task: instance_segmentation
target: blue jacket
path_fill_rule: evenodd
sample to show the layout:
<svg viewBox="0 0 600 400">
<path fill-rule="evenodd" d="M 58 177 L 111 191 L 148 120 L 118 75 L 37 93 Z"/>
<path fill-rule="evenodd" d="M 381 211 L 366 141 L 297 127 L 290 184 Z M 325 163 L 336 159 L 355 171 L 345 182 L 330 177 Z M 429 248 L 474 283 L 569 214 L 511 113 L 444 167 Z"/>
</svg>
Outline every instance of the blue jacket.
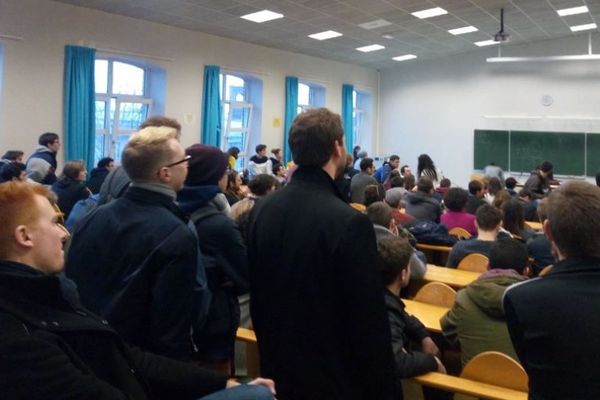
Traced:
<svg viewBox="0 0 600 400">
<path fill-rule="evenodd" d="M 392 168 L 389 163 L 386 163 L 377 169 L 373 176 L 377 181 L 379 183 L 383 184 L 388 177 L 392 170 Z"/>
</svg>

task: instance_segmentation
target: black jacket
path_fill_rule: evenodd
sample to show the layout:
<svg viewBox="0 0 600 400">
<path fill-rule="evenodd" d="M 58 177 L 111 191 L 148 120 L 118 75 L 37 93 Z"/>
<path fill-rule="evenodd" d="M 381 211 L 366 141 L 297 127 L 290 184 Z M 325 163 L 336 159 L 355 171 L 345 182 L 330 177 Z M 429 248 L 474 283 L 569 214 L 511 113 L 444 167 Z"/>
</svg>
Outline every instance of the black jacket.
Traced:
<svg viewBox="0 0 600 400">
<path fill-rule="evenodd" d="M 77 201 L 85 199 L 89 197 L 91 193 L 85 185 L 86 184 L 69 178 L 65 178 L 55 182 L 50 189 L 58 196 L 58 205 L 61 211 L 64 215 L 64 219 L 67 220 L 70 213 L 73 207 Z"/>
<path fill-rule="evenodd" d="M 194 399 L 224 388 L 227 376 L 129 347 L 104 319 L 93 314 L 77 303 L 73 282 L 53 276 L 48 276 L 25 265 L 0 260 L 0 398 L 5 399 L 26 399 L 30 400 L 65 399 Z"/>
<path fill-rule="evenodd" d="M 542 278 L 533 279 L 510 287 L 504 295 L 504 307 L 509 333 L 519 359 L 529 376 L 529 399 L 600 399 L 600 341 L 600 259 L 589 258 L 587 259 L 572 259 L 559 262 Z"/>
<path fill-rule="evenodd" d="M 66 261 L 66 274 L 77 283 L 83 304 L 89 309 L 107 319 L 128 342 L 149 351 L 176 358 L 185 358 L 191 355 L 192 349 L 190 330 L 198 313 L 194 289 L 198 260 L 197 238 L 187 225 L 186 219 L 170 197 L 164 194 L 136 187 L 130 187 L 124 196 L 96 209 L 85 217 L 74 231 Z"/>
<path fill-rule="evenodd" d="M 482 205 L 487 203 L 483 198 L 479 198 L 474 195 L 470 194 L 469 193 L 467 203 L 465 207 L 465 211 L 471 214 L 475 215 L 478 208 Z"/>
<path fill-rule="evenodd" d="M 278 399 L 344 400 L 361 399 L 397 399 L 390 334 L 382 293 L 383 288 L 376 266 L 378 258 L 374 231 L 369 219 L 347 205 L 332 180 L 322 169 L 299 167 L 288 186 L 258 201 L 249 219 L 248 244 L 251 291 L 251 313 L 258 340 L 262 374 L 277 381 Z"/>
<path fill-rule="evenodd" d="M 99 193 L 101 187 L 109 172 L 108 168 L 94 168 L 91 172 L 88 180 L 87 185 L 90 191 L 94 194 Z"/>
<path fill-rule="evenodd" d="M 406 213 L 413 216 L 417 220 L 422 221 L 420 220 L 432 221 L 438 223 L 440 222 L 441 210 L 440 203 L 431 195 L 418 191 L 417 192 L 408 192 L 408 200 L 406 204 Z"/>
</svg>

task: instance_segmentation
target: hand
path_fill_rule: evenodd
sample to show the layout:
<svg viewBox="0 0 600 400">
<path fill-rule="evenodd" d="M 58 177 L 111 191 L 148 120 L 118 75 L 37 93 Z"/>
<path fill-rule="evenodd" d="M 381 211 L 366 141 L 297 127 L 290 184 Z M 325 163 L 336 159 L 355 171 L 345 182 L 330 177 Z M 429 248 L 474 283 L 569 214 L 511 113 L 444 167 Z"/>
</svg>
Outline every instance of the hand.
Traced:
<svg viewBox="0 0 600 400">
<path fill-rule="evenodd" d="M 439 349 L 433 340 L 429 337 L 425 337 L 421 342 L 421 347 L 423 352 L 439 357 L 440 353 Z"/>
<path fill-rule="evenodd" d="M 226 387 L 224 388 L 229 389 L 239 385 L 241 384 L 234 379 L 228 379 L 226 383 Z"/>
<path fill-rule="evenodd" d="M 259 377 L 249 382 L 248 384 L 253 385 L 260 385 L 264 386 L 269 389 L 272 394 L 275 395 L 276 393 L 275 388 L 275 384 L 273 380 Z"/>
<path fill-rule="evenodd" d="M 438 367 L 436 372 L 443 373 L 443 374 L 447 374 L 447 372 L 444 366 L 438 357 L 434 357 L 437 363 L 437 365 Z"/>
</svg>

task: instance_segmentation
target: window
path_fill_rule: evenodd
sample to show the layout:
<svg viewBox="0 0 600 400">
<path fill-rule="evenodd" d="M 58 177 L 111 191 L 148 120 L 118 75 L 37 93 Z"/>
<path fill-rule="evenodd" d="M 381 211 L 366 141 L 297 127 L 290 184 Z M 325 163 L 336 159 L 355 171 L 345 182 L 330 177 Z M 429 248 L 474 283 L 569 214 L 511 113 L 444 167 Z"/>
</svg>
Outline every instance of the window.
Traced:
<svg viewBox="0 0 600 400">
<path fill-rule="evenodd" d="M 299 83 L 298 88 L 298 104 L 297 113 L 299 114 L 308 110 L 312 108 L 323 107 L 325 106 L 325 89 L 318 85 L 310 83 Z"/>
<path fill-rule="evenodd" d="M 366 93 L 366 92 L 354 90 L 353 93 L 353 142 L 355 146 L 359 145 L 364 148 L 371 148 L 371 127 L 372 103 L 370 94 Z"/>
<path fill-rule="evenodd" d="M 122 61 L 111 59 L 97 59 L 95 63 L 96 123 L 95 163 L 102 157 L 110 156 L 119 162 L 123 150 L 132 133 L 136 131 L 141 124 L 151 112 L 153 100 L 150 96 L 150 69 Z"/>
<path fill-rule="evenodd" d="M 221 145 L 223 152 L 234 146 L 240 148 L 240 152 L 235 168 L 240 171 L 245 167 L 247 158 L 249 154 L 250 143 L 253 138 L 253 133 L 260 131 L 260 106 L 262 98 L 262 82 L 255 78 L 242 74 L 225 73 L 220 75 L 220 80 L 222 104 L 222 132 Z"/>
</svg>

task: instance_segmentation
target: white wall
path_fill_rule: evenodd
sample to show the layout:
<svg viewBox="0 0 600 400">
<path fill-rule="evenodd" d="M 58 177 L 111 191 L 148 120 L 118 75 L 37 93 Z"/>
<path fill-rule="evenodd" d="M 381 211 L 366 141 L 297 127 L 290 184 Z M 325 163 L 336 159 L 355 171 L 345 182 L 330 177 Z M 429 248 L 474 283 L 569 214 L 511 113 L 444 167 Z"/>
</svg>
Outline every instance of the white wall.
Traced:
<svg viewBox="0 0 600 400">
<path fill-rule="evenodd" d="M 497 48 L 487 48 L 473 52 L 439 60 L 408 63 L 392 70 L 384 70 L 381 74 L 380 110 L 381 114 L 379 151 L 383 154 L 398 153 L 403 163 L 409 163 L 416 171 L 417 156 L 422 153 L 428 153 L 434 161 L 452 181 L 465 186 L 473 169 L 473 130 L 478 128 L 489 129 L 515 129 L 561 131 L 600 131 L 600 61 L 574 62 L 550 62 L 489 64 L 484 58 L 497 55 Z M 510 45 L 503 48 L 503 56 L 543 56 L 587 53 L 587 33 L 555 41 L 544 41 L 522 46 Z M 555 102 L 548 107 L 541 104 L 542 95 L 551 95 Z M 600 54 L 600 38 L 594 36 L 594 44 Z M 597 116 L 598 120 L 584 119 Z"/>
<path fill-rule="evenodd" d="M 159 24 L 44 0 L 0 0 L 0 34 L 22 37 L 23 41 L 0 39 L 4 52 L 4 64 L 0 107 L 0 151 L 7 149 L 23 149 L 27 156 L 36 145 L 39 134 L 45 131 L 62 132 L 63 70 L 64 45 L 72 44 L 156 56 L 167 60 L 146 57 L 147 61 L 164 67 L 167 75 L 166 98 L 166 114 L 179 120 L 183 124 L 182 143 L 188 145 L 199 141 L 204 64 L 216 64 L 227 70 L 236 70 L 248 72 L 263 80 L 263 111 L 260 141 L 271 147 L 282 147 L 285 100 L 285 75 L 296 75 L 302 80 L 315 81 L 326 88 L 326 106 L 336 112 L 341 113 L 341 87 L 343 83 L 351 83 L 373 94 L 375 114 L 377 110 L 378 74 L 375 70 L 259 46 Z M 272 121 L 277 118 L 281 121 L 281 127 L 274 127 Z M 376 130 L 376 118 L 373 118 L 373 138 Z"/>
</svg>

